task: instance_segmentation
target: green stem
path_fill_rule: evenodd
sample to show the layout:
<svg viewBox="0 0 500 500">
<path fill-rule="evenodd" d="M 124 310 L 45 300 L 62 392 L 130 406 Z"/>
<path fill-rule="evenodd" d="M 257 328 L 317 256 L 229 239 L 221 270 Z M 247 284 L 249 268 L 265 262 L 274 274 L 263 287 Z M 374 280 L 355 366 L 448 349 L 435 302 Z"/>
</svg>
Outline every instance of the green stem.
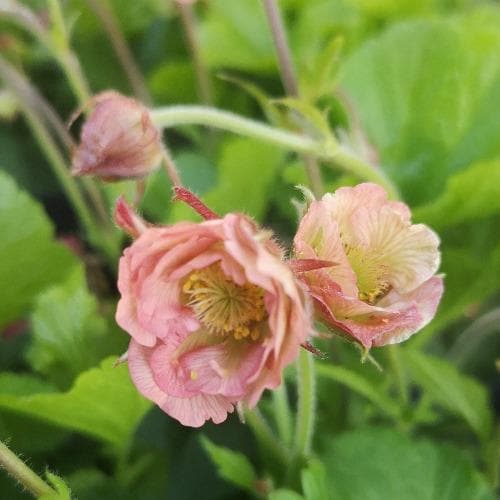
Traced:
<svg viewBox="0 0 500 500">
<path fill-rule="evenodd" d="M 373 167 L 350 153 L 340 145 L 328 143 L 313 139 L 304 135 L 291 132 L 240 116 L 234 113 L 207 106 L 191 105 L 178 105 L 153 109 L 151 115 L 153 121 L 159 128 L 165 128 L 182 125 L 203 125 L 221 129 L 241 135 L 259 139 L 296 152 L 309 154 L 330 164 L 344 171 L 355 175 L 363 180 L 375 182 L 384 187 L 392 198 L 398 199 L 397 189 L 381 170 Z"/>
<path fill-rule="evenodd" d="M 299 87 L 292 56 L 282 15 L 278 4 L 276 0 L 263 0 L 263 5 L 274 42 L 282 84 L 288 96 L 299 97 Z M 324 194 L 324 188 L 319 164 L 316 158 L 310 155 L 303 155 L 303 159 L 310 186 L 315 196 L 319 198 Z"/>
<path fill-rule="evenodd" d="M 297 420 L 296 424 L 294 450 L 294 454 L 299 460 L 310 455 L 311 447 L 314 430 L 316 405 L 315 384 L 315 375 L 314 360 L 313 355 L 302 348 L 297 364 L 298 398 Z"/>
<path fill-rule="evenodd" d="M 69 200 L 82 223 L 92 243 L 101 248 L 110 259 L 116 259 L 118 249 L 115 244 L 113 239 L 108 238 L 110 234 L 106 231 L 99 231 L 99 229 L 95 224 L 91 213 L 73 177 L 69 174 L 64 159 L 40 120 L 32 110 L 28 107 L 24 107 L 23 112 L 35 138 L 47 158 L 54 173 L 64 190 Z"/>
<path fill-rule="evenodd" d="M 61 7 L 59 0 L 48 0 L 53 27 L 52 42 L 49 47 L 60 65 L 80 105 L 83 105 L 89 102 L 91 95 L 88 84 L 84 77 L 78 60 L 71 50 L 69 43 L 69 37 L 66 29 Z"/>
<path fill-rule="evenodd" d="M 272 127 L 248 118 L 242 117 L 234 113 L 207 106 L 195 105 L 175 105 L 151 110 L 151 118 L 158 127 L 165 128 L 181 125 L 202 125 L 222 129 L 233 133 L 267 141 L 281 147 L 303 153 L 319 154 L 320 145 L 316 141 L 305 136 Z"/>
<path fill-rule="evenodd" d="M 285 381 L 283 381 L 281 385 L 272 392 L 274 410 L 274 414 L 280 438 L 284 445 L 288 448 L 291 444 L 292 438 L 292 430 L 293 422 L 292 420 Z"/>
<path fill-rule="evenodd" d="M 278 440 L 262 415 L 258 409 L 256 408 L 245 412 L 245 418 L 252 429 L 264 455 L 274 461 L 282 465 L 287 465 L 289 461 L 289 458 L 284 447 Z"/>
<path fill-rule="evenodd" d="M 91 92 L 87 81 L 84 75 L 78 59 L 75 54 L 71 49 L 69 37 L 65 24 L 64 18 L 59 0 L 48 0 L 53 28 L 52 37 L 44 36 L 45 44 L 59 64 L 79 105 L 83 108 L 91 101 Z M 102 223 L 110 228 L 108 211 L 101 192 L 93 179 L 87 178 L 83 178 L 82 183 L 87 194 L 99 216 Z"/>
<path fill-rule="evenodd" d="M 401 360 L 399 354 L 399 346 L 395 345 L 389 345 L 386 349 L 389 361 L 393 374 L 395 378 L 398 389 L 400 401 L 402 406 L 406 407 L 408 403 L 408 395 L 407 382 L 405 374 L 403 368 L 401 364 Z"/>
<path fill-rule="evenodd" d="M 198 34 L 197 26 L 197 22 L 194 9 L 192 4 L 177 0 L 177 5 L 184 31 L 187 45 L 189 50 L 197 82 L 199 98 L 205 104 L 209 105 L 213 103 L 214 99 L 212 83 L 209 71 L 202 56 L 201 50 L 201 46 Z"/>
<path fill-rule="evenodd" d="M 0 467 L 2 467 L 14 478 L 21 484 L 36 498 L 46 495 L 51 494 L 55 497 L 57 493 L 49 485 L 10 450 L 4 443 L 0 441 Z"/>
<path fill-rule="evenodd" d="M 127 43 L 127 41 L 120 27 L 118 20 L 112 7 L 107 0 L 87 0 L 92 9 L 100 20 L 109 38 L 115 53 L 129 81 L 134 93 L 144 104 L 149 105 L 152 103 L 151 97 L 147 89 L 146 83 L 142 74 Z"/>
</svg>

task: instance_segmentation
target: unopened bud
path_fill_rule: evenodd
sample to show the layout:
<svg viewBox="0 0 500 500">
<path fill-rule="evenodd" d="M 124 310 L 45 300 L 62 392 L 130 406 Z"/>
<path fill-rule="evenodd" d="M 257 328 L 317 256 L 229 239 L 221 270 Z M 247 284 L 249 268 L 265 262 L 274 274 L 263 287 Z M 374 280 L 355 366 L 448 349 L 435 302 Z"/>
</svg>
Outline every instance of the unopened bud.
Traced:
<svg viewBox="0 0 500 500">
<path fill-rule="evenodd" d="M 160 164 L 163 150 L 159 132 L 152 122 L 148 109 L 136 100 L 124 96 L 112 91 L 106 91 L 95 96 L 90 103 L 93 109 L 82 128 L 80 144 L 74 152 L 72 162 L 72 174 L 77 175 L 94 175 L 106 180 L 116 180 L 126 178 L 141 178 L 147 175 Z"/>
</svg>

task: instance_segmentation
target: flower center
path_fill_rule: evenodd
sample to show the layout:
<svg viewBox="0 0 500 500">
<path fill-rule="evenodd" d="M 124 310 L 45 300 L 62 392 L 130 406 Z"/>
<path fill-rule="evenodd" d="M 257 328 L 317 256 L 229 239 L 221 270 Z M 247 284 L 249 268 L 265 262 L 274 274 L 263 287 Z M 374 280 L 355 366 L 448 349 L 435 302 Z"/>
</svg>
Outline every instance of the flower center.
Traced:
<svg viewBox="0 0 500 500">
<path fill-rule="evenodd" d="M 264 303 L 264 289 L 248 282 L 243 285 L 238 285 L 225 275 L 219 263 L 215 263 L 203 269 L 192 272 L 185 281 L 182 289 L 187 298 L 187 305 L 191 307 L 198 320 L 204 325 L 209 333 L 226 336 L 230 335 L 238 340 L 246 338 L 257 340 L 262 334 L 262 321 L 268 318 Z"/>
<path fill-rule="evenodd" d="M 381 262 L 376 253 L 369 253 L 362 247 L 356 246 L 352 246 L 344 244 L 344 250 L 351 266 L 357 277 L 358 295 L 359 299 L 369 304 L 374 304 L 388 294 L 392 287 L 386 279 L 386 266 Z"/>
</svg>

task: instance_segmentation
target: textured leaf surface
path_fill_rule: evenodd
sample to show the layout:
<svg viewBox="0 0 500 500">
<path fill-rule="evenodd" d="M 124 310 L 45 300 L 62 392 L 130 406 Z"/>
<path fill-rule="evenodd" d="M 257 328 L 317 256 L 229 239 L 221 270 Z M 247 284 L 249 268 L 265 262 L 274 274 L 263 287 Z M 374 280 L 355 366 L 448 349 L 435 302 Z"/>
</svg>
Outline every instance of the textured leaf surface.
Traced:
<svg viewBox="0 0 500 500">
<path fill-rule="evenodd" d="M 414 220 L 423 221 L 438 230 L 462 223 L 484 218 L 500 212 L 500 160 L 489 161 L 476 163 L 449 178 L 444 191 L 438 198 L 414 211 Z"/>
<path fill-rule="evenodd" d="M 0 286 L 5 291 L 0 302 L 0 327 L 18 318 L 30 305 L 38 293 L 45 287 L 62 279 L 76 264 L 76 260 L 66 248 L 54 241 L 52 225 L 40 205 L 27 194 L 18 189 L 14 182 L 7 174 L 0 172 Z"/>
<path fill-rule="evenodd" d="M 332 497 L 347 500 L 493 500 L 493 495 L 488 489 L 483 479 L 456 448 L 438 445 L 428 441 L 414 441 L 391 430 L 371 428 L 347 433 L 331 441 L 322 457 L 326 467 Z"/>
<path fill-rule="evenodd" d="M 413 374 L 413 380 L 429 394 L 436 403 L 461 416 L 481 438 L 486 439 L 490 436 L 492 421 L 492 412 L 490 408 L 487 391 L 479 382 L 459 372 L 456 367 L 442 359 L 427 355 L 414 350 L 406 349 L 402 353 Z"/>
<path fill-rule="evenodd" d="M 203 447 L 217 467 L 220 476 L 226 480 L 242 488 L 250 491 L 254 491 L 257 477 L 253 467 L 245 455 L 215 444 L 205 437 L 202 437 L 202 443 Z"/>
<path fill-rule="evenodd" d="M 105 357 L 111 354 L 119 354 L 126 349 L 125 343 L 126 337 L 110 330 L 106 320 L 98 312 L 96 298 L 88 292 L 82 269 L 78 268 L 63 284 L 52 288 L 43 293 L 39 297 L 32 317 L 33 335 L 28 357 L 33 368 L 54 380 L 63 388 L 67 388 L 78 374 L 94 366 Z"/>
<path fill-rule="evenodd" d="M 151 405 L 137 391 L 130 380 L 126 366 L 113 367 L 116 357 L 111 357 L 101 363 L 100 368 L 94 368 L 83 373 L 77 379 L 74 385 L 68 392 L 62 393 L 56 392 L 45 384 L 32 377 L 7 373 L 0 374 L 0 407 L 35 417 L 65 428 L 90 435 L 113 445 L 120 450 L 125 448 L 136 427 Z"/>
<path fill-rule="evenodd" d="M 498 118 L 500 111 L 500 12 L 493 8 L 485 8 L 469 15 L 450 20 L 412 21 L 395 25 L 381 35 L 369 41 L 349 59 L 343 69 L 342 84 L 350 96 L 369 137 L 379 151 L 382 165 L 401 186 L 405 198 L 415 204 L 430 200 L 443 189 L 447 175 L 470 164 L 475 160 L 493 158 L 500 153 L 500 122 Z"/>
</svg>

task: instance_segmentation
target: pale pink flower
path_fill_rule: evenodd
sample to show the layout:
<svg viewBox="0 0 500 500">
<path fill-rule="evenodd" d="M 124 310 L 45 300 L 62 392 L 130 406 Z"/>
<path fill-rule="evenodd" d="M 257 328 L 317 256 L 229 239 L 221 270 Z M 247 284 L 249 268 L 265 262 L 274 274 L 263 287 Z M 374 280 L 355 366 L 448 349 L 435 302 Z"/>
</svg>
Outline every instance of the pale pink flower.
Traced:
<svg viewBox="0 0 500 500">
<path fill-rule="evenodd" d="M 74 152 L 72 162 L 72 174 L 77 175 L 94 175 L 106 180 L 114 180 L 124 178 L 141 178 L 148 174 L 160 164 L 163 153 L 163 148 L 159 132 L 152 122 L 148 109 L 137 101 L 113 91 L 106 91 L 95 96 L 89 103 L 92 109 L 91 113 L 82 127 L 80 144 Z"/>
<path fill-rule="evenodd" d="M 122 199 L 117 204 L 117 219 L 131 235 L 140 235 L 124 252 L 119 265 L 118 287 L 121 294 L 116 316 L 117 323 L 132 336 L 128 352 L 128 366 L 133 381 L 142 394 L 184 425 L 199 427 L 208 419 L 220 424 L 239 402 L 251 408 L 257 403 L 264 389 L 277 387 L 281 383 L 283 368 L 297 357 L 300 346 L 312 331 L 311 318 L 307 295 L 302 285 L 283 261 L 281 251 L 266 232 L 261 231 L 246 215 L 229 214 L 222 218 L 196 223 L 185 222 L 166 227 L 149 227 L 135 215 Z"/>
<path fill-rule="evenodd" d="M 435 275 L 440 263 L 439 238 L 431 229 L 422 224 L 411 224 L 409 208 L 402 202 L 388 201 L 386 193 L 380 186 L 368 182 L 352 188 L 348 187 L 340 188 L 333 194 L 325 194 L 321 200 L 312 202 L 301 222 L 294 240 L 295 256 L 300 259 L 319 259 L 336 263 L 330 267 L 299 273 L 307 284 L 321 318 L 338 333 L 360 343 L 366 348 L 400 342 L 405 340 L 427 324 L 434 316 L 443 291 L 443 278 Z"/>
</svg>

